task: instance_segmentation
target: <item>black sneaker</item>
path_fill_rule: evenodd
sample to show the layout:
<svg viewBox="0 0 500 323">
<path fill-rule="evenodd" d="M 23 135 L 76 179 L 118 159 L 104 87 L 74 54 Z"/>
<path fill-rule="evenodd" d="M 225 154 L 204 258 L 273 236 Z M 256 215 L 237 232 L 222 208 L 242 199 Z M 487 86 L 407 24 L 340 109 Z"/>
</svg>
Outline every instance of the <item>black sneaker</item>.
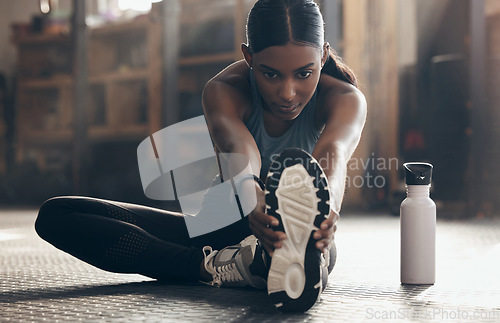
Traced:
<svg viewBox="0 0 500 323">
<path fill-rule="evenodd" d="M 315 245 L 317 241 L 313 237 L 314 231 L 318 229 L 329 213 L 329 195 L 327 179 L 317 161 L 309 154 L 301 149 L 291 148 L 283 151 L 272 163 L 266 181 L 266 196 L 267 214 L 274 216 L 279 220 L 279 226 L 272 228 L 276 231 L 281 231 L 287 233 L 287 239 L 283 241 L 282 248 L 276 249 L 272 258 L 267 284 L 269 295 L 275 306 L 282 311 L 305 312 L 314 305 L 323 289 L 326 287 L 327 275 L 325 268 L 325 259 Z"/>
</svg>

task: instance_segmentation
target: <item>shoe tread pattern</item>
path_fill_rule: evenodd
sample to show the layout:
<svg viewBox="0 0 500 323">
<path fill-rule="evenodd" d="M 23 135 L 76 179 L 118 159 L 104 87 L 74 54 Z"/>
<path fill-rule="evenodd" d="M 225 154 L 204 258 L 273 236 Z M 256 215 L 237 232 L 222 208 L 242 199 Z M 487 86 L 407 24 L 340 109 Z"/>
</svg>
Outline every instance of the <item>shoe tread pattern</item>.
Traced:
<svg viewBox="0 0 500 323">
<path fill-rule="evenodd" d="M 287 233 L 288 239 L 284 241 L 282 248 L 276 250 L 272 261 L 268 279 L 268 292 L 274 304 L 282 311 L 295 311 L 302 312 L 307 310 L 314 305 L 321 291 L 321 272 L 320 274 L 321 253 L 315 246 L 316 240 L 312 238 L 313 232 L 317 230 L 329 212 L 329 196 L 327 180 L 319 164 L 306 152 L 300 149 L 292 148 L 284 151 L 276 158 L 271 166 L 266 182 L 266 195 L 267 213 L 277 218 L 279 222 L 279 226 L 272 229 Z M 283 281 L 288 266 L 298 263 L 303 268 L 305 276 L 305 284 L 301 295 L 297 298 L 290 297 L 285 290 Z M 309 185 L 298 186 L 295 190 L 285 188 L 290 185 L 293 189 L 293 182 L 302 175 L 308 175 L 309 178 L 303 178 Z M 315 193 L 311 199 L 311 191 Z"/>
</svg>

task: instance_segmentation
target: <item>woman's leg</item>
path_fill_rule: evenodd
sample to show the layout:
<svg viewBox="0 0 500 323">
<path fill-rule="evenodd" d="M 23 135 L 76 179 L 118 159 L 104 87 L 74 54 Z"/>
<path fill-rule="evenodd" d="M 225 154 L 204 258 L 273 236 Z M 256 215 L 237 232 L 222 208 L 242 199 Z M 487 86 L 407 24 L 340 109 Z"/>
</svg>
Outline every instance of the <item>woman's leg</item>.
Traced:
<svg viewBox="0 0 500 323">
<path fill-rule="evenodd" d="M 201 249 L 205 246 L 210 246 L 214 249 L 220 249 L 237 244 L 247 237 L 252 234 L 246 217 L 228 226 L 212 232 L 191 238 L 189 235 L 183 214 L 129 203 L 105 201 L 116 206 L 111 212 L 117 219 L 131 223 L 136 225 L 152 235 L 162 240 L 182 245 L 195 247 Z"/>
<path fill-rule="evenodd" d="M 175 279 L 200 280 L 200 265 L 204 257 L 201 249 L 191 246 L 189 237 L 182 216 L 178 214 L 143 206 L 82 197 L 61 197 L 48 200 L 41 207 L 35 225 L 37 233 L 45 240 L 62 250 L 99 268 L 110 271 L 124 273 L 137 273 L 158 279 Z"/>
</svg>

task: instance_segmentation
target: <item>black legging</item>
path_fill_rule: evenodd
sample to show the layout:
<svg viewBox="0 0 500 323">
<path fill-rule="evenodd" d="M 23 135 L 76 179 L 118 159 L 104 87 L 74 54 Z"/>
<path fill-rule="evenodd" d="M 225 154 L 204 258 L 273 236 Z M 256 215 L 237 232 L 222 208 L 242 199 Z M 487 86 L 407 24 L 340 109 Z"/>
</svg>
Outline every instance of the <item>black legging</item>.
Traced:
<svg viewBox="0 0 500 323">
<path fill-rule="evenodd" d="M 144 206 L 86 197 L 58 197 L 47 200 L 41 207 L 34 227 L 39 236 L 56 247 L 86 262 L 104 270 L 121 273 L 136 273 L 162 280 L 187 280 L 196 281 L 200 280 L 200 266 L 204 256 L 201 248 L 208 245 L 217 250 L 236 244 L 251 234 L 246 217 L 222 229 L 193 238 L 189 237 L 188 231 L 182 214 Z"/>
</svg>

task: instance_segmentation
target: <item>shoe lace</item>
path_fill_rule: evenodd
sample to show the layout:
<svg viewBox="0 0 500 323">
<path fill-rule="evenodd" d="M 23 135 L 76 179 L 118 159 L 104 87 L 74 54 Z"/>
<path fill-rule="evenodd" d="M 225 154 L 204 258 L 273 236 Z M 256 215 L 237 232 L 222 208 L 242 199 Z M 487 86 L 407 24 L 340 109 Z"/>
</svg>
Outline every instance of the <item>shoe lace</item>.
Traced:
<svg viewBox="0 0 500 323">
<path fill-rule="evenodd" d="M 212 275 L 213 280 L 207 284 L 214 286 L 219 287 L 224 283 L 229 283 L 242 281 L 244 280 L 236 266 L 235 263 L 230 263 L 219 266 L 215 266 L 212 259 L 217 255 L 218 251 L 213 249 L 209 246 L 206 246 L 202 249 L 205 255 L 205 259 L 204 264 L 206 271 Z"/>
</svg>

